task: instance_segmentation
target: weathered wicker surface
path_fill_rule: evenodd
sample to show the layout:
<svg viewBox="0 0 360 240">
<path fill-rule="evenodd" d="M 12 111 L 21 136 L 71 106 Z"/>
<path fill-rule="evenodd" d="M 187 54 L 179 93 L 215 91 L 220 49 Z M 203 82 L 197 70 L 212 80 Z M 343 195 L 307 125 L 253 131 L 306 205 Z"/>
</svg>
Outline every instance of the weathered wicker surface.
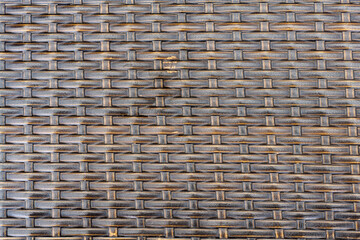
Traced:
<svg viewBox="0 0 360 240">
<path fill-rule="evenodd" d="M 359 165 L 360 125 L 360 0 L 0 0 L 0 207 L 0 240 L 92 240 L 228 239 L 360 239 L 360 169 Z"/>
</svg>

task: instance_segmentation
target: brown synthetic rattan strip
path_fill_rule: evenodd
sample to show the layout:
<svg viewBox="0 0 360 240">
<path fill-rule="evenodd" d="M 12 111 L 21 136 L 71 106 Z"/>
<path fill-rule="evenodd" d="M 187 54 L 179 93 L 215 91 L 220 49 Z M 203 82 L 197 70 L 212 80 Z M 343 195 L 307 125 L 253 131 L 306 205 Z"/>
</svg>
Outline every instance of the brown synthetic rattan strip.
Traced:
<svg viewBox="0 0 360 240">
<path fill-rule="evenodd" d="M 360 127 L 360 0 L 0 0 L 0 240 L 76 240 L 247 239 L 360 239 Z"/>
</svg>

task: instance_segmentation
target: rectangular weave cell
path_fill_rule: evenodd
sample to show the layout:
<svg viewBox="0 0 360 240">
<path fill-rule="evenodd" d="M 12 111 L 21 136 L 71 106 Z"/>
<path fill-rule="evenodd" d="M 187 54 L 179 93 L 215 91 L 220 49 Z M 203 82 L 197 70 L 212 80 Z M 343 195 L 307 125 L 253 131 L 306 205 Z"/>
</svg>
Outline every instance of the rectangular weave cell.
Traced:
<svg viewBox="0 0 360 240">
<path fill-rule="evenodd" d="M 0 0 L 0 240 L 120 240 L 291 239 L 303 240 L 316 239 L 360 239 L 360 1 L 356 0 Z"/>
</svg>

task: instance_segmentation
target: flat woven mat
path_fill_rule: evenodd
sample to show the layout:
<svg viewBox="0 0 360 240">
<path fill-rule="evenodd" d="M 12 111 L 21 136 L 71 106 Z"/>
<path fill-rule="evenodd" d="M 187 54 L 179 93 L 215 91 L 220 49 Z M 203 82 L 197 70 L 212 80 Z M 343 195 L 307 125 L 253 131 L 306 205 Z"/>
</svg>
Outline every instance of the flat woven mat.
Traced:
<svg viewBox="0 0 360 240">
<path fill-rule="evenodd" d="M 75 240 L 248 239 L 360 239 L 360 1 L 356 0 L 0 0 L 0 240 Z"/>
</svg>

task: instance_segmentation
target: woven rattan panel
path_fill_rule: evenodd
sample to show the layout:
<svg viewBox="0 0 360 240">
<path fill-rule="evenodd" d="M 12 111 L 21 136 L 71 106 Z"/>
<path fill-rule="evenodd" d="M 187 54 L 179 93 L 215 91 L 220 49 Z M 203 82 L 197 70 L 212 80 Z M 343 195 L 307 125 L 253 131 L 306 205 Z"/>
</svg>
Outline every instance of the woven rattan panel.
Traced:
<svg viewBox="0 0 360 240">
<path fill-rule="evenodd" d="M 0 240 L 143 240 L 176 239 L 360 239 L 360 137 L 360 0 L 77 0 L 0 0 L 0 207 Z"/>
</svg>

